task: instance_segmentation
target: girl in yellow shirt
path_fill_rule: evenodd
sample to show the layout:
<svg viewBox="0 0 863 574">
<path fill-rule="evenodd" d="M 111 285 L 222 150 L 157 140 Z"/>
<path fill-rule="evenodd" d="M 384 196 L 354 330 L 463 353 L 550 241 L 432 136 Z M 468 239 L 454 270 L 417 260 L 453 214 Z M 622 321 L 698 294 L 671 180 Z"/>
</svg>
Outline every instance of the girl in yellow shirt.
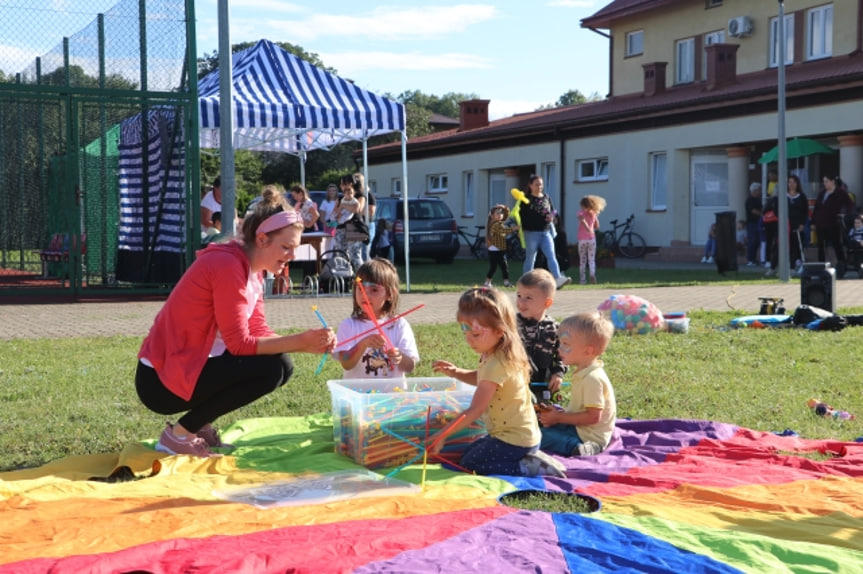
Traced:
<svg viewBox="0 0 863 574">
<path fill-rule="evenodd" d="M 538 450 L 541 436 L 529 388 L 529 363 L 517 330 L 514 310 L 509 298 L 496 288 L 471 288 L 460 297 L 457 317 L 468 344 L 480 356 L 477 370 L 460 369 L 448 361 L 438 360 L 433 363 L 433 370 L 477 387 L 470 406 L 454 420 L 429 439 L 429 452 L 436 455 L 441 449 L 447 437 L 482 417 L 488 434 L 465 448 L 460 465 L 481 475 L 495 474 L 521 476 L 553 475 L 565 477 L 563 464 Z"/>
</svg>

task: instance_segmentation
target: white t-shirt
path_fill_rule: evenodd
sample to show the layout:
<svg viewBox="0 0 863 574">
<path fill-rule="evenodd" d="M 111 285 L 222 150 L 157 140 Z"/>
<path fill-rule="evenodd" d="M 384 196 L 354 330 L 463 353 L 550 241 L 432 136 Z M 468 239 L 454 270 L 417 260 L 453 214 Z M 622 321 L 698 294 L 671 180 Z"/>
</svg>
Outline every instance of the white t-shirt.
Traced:
<svg viewBox="0 0 863 574">
<path fill-rule="evenodd" d="M 336 207 L 339 200 L 328 200 L 326 199 L 320 203 L 319 212 L 322 214 L 322 218 L 324 222 L 333 220 L 332 214 Z"/>
<path fill-rule="evenodd" d="M 200 207 L 209 209 L 212 213 L 221 212 L 221 207 L 220 203 L 216 201 L 212 191 L 209 191 L 201 201 Z M 206 233 L 208 227 L 202 223 L 201 228 L 202 228 L 202 232 Z"/>
<path fill-rule="evenodd" d="M 370 349 L 366 350 L 361 358 L 353 368 L 345 371 L 343 377 L 347 379 L 389 378 L 405 377 L 405 373 L 391 363 L 383 349 Z M 399 349 L 402 354 L 413 359 L 415 364 L 419 364 L 419 355 L 413 332 L 408 322 L 404 318 L 400 318 L 394 322 L 382 327 L 384 332 L 393 345 Z M 374 323 L 368 320 L 352 318 L 347 318 L 339 326 L 337 332 L 337 340 L 346 340 L 358 334 L 374 328 Z M 337 345 L 335 353 L 348 350 L 357 345 L 359 340 L 348 342 L 345 346 Z"/>
</svg>

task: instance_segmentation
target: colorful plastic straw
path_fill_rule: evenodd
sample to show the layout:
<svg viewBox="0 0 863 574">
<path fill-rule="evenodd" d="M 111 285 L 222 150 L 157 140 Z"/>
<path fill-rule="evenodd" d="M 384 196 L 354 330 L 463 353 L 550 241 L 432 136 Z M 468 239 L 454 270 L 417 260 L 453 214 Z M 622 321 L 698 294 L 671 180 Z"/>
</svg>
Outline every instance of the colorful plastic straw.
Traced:
<svg viewBox="0 0 863 574">
<path fill-rule="evenodd" d="M 424 303 L 422 303 L 400 314 L 380 323 L 380 328 L 390 324 L 407 315 L 425 306 Z M 365 336 L 377 330 L 377 326 L 372 328 L 351 337 L 342 341 L 338 341 L 339 346 L 352 342 Z"/>
<path fill-rule="evenodd" d="M 329 328 L 324 318 L 318 309 L 316 305 L 312 305 L 312 309 L 322 324 L 324 328 Z M 320 362 L 316 369 L 315 374 L 316 375 L 320 374 L 327 358 L 328 354 L 329 353 L 325 352 L 322 357 Z"/>
<path fill-rule="evenodd" d="M 357 276 L 356 281 L 363 299 L 362 306 L 365 313 L 375 326 L 375 327 L 378 332 L 384 339 L 386 343 L 384 349 L 385 351 L 390 348 L 394 348 L 394 346 L 383 330 L 377 318 L 366 291 L 361 278 Z"/>
<path fill-rule="evenodd" d="M 426 473 L 428 458 L 428 448 L 423 447 L 423 465 L 421 477 L 421 488 L 424 492 L 425 488 L 425 483 Z M 427 412 L 425 430 L 425 444 L 428 444 L 429 435 L 430 427 L 431 405 L 427 405 Z"/>
</svg>

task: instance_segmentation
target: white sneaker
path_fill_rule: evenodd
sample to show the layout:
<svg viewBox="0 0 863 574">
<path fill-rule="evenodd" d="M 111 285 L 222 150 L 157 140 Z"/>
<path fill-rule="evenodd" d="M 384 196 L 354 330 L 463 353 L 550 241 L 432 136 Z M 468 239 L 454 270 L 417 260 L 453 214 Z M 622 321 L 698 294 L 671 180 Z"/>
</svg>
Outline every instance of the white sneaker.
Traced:
<svg viewBox="0 0 863 574">
<path fill-rule="evenodd" d="M 484 287 L 489 288 L 493 287 L 492 286 L 492 282 L 487 280 L 484 284 Z"/>
<path fill-rule="evenodd" d="M 571 278 L 567 276 L 563 275 L 562 275 L 556 279 L 556 283 L 557 289 L 559 289 L 568 284 L 571 282 Z"/>
<path fill-rule="evenodd" d="M 751 267 L 756 266 L 756 263 L 750 261 L 746 263 L 747 268 L 748 267 Z"/>
<path fill-rule="evenodd" d="M 705 255 L 703 258 L 702 256 L 701 262 L 702 264 L 707 263 L 708 263 L 708 259 Z"/>
<path fill-rule="evenodd" d="M 714 258 L 712 257 L 708 257 L 706 263 L 712 264 L 713 262 L 714 264 Z"/>
<path fill-rule="evenodd" d="M 764 267 L 768 269 L 771 267 L 770 262 L 768 261 L 763 264 Z"/>
</svg>

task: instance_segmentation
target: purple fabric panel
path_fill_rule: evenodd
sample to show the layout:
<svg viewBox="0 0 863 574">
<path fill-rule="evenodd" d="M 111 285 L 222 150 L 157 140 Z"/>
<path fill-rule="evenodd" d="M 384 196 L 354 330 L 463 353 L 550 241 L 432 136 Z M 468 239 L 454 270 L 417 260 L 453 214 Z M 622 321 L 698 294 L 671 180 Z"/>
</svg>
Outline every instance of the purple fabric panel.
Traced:
<svg viewBox="0 0 863 574">
<path fill-rule="evenodd" d="M 553 491 L 572 491 L 595 482 L 607 482 L 609 475 L 623 473 L 632 468 L 650 466 L 663 463 L 667 455 L 678 452 L 681 448 L 693 446 L 706 439 L 723 440 L 731 438 L 737 431 L 739 427 L 721 422 L 679 419 L 633 420 L 618 419 L 613 440 L 602 454 L 589 457 L 555 457 L 567 467 L 567 479 L 545 477 L 547 489 Z"/>
<path fill-rule="evenodd" d="M 488 573 L 515 572 L 566 573 L 568 569 L 560 546 L 556 529 L 551 514 L 540 512 L 518 511 L 502 517 L 443 542 L 432 545 L 424 549 L 404 552 L 389 560 L 370 563 L 354 571 L 361 574 L 397 573 L 401 574 L 418 573 L 484 572 Z"/>
</svg>

